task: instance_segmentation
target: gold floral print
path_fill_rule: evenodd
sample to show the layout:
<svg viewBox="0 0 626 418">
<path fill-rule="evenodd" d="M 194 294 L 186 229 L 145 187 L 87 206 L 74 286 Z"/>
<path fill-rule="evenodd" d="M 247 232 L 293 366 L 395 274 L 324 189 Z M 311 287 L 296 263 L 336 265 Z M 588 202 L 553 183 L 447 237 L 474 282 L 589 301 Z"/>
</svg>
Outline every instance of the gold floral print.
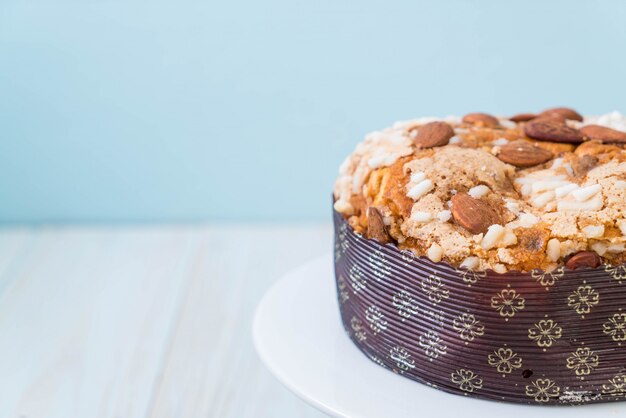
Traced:
<svg viewBox="0 0 626 418">
<path fill-rule="evenodd" d="M 422 279 L 421 285 L 422 289 L 428 297 L 430 301 L 436 304 L 440 303 L 443 299 L 447 299 L 449 296 L 449 290 L 445 289 L 445 285 L 439 277 L 435 275 L 431 275 Z"/>
<path fill-rule="evenodd" d="M 349 298 L 349 293 L 347 290 L 347 286 L 346 281 L 343 275 L 341 273 L 338 278 L 338 293 L 341 304 L 344 304 Z"/>
<path fill-rule="evenodd" d="M 349 247 L 349 242 L 347 238 L 348 232 L 348 227 L 346 222 L 342 222 L 339 231 L 338 237 L 339 249 L 341 252 L 341 254 L 345 254 Z"/>
<path fill-rule="evenodd" d="M 543 286 L 551 286 L 555 284 L 560 278 L 564 276 L 565 271 L 562 266 L 554 270 L 547 272 L 548 271 L 533 270 L 530 275 Z"/>
<path fill-rule="evenodd" d="M 398 313 L 402 318 L 402 320 L 410 318 L 412 315 L 416 315 L 419 311 L 419 308 L 417 302 L 407 290 L 402 290 L 393 295 L 392 305 L 396 308 Z"/>
<path fill-rule="evenodd" d="M 626 341 L 626 313 L 615 313 L 612 317 L 608 318 L 608 321 L 603 324 L 603 330 L 604 334 L 611 336 L 613 340 L 618 342 L 622 341 Z"/>
<path fill-rule="evenodd" d="M 536 342 L 538 346 L 544 348 L 552 346 L 552 344 L 562 336 L 562 328 L 557 323 L 550 319 L 544 319 L 546 320 L 541 320 L 528 330 L 528 337 L 532 340 Z"/>
<path fill-rule="evenodd" d="M 456 269 L 456 271 L 460 276 L 464 282 L 470 285 L 477 283 L 480 279 L 486 277 L 486 271 L 475 271 L 463 268 L 461 269 Z"/>
<path fill-rule="evenodd" d="M 454 319 L 453 324 L 453 328 L 458 332 L 461 339 L 468 341 L 473 341 L 475 337 L 484 335 L 484 326 L 476 319 L 474 315 L 465 313 L 461 315 Z"/>
<path fill-rule="evenodd" d="M 401 257 L 405 265 L 411 264 L 415 259 L 415 256 L 412 251 L 408 250 L 402 250 L 401 253 Z"/>
<path fill-rule="evenodd" d="M 365 329 L 361 320 L 355 316 L 354 315 L 351 319 L 351 327 L 354 332 L 353 333 L 355 338 L 360 342 L 365 341 L 367 337 L 366 336 Z"/>
<path fill-rule="evenodd" d="M 459 386 L 460 390 L 470 393 L 482 388 L 483 380 L 479 378 L 479 376 L 470 370 L 464 369 L 459 369 L 452 373 L 451 374 L 451 381 Z"/>
<path fill-rule="evenodd" d="M 365 312 L 365 316 L 370 328 L 375 335 L 387 329 L 388 322 L 384 319 L 385 317 L 381 310 L 375 305 L 371 305 L 371 306 L 367 308 Z"/>
<path fill-rule="evenodd" d="M 617 281 L 618 281 L 621 285 L 622 281 L 626 281 L 626 265 L 621 265 L 614 267 L 610 265 L 605 265 L 605 270 L 612 278 L 613 279 Z"/>
<path fill-rule="evenodd" d="M 589 347 L 583 347 L 581 348 L 577 348 L 566 360 L 566 367 L 569 369 L 574 371 L 577 376 L 587 376 L 599 365 L 599 357 Z"/>
<path fill-rule="evenodd" d="M 537 379 L 529 385 L 525 385 L 525 392 L 527 396 L 534 398 L 535 401 L 539 403 L 546 403 L 552 398 L 558 397 L 560 393 L 560 387 L 556 385 L 556 383 L 550 379 Z"/>
<path fill-rule="evenodd" d="M 447 347 L 439 336 L 437 332 L 430 330 L 432 331 L 428 331 L 419 337 L 419 345 L 423 348 L 425 353 L 430 359 L 432 362 L 432 359 L 437 359 L 441 355 L 445 355 L 447 351 Z"/>
<path fill-rule="evenodd" d="M 603 384 L 602 388 L 603 388 L 602 392 L 605 394 L 615 396 L 622 396 L 626 397 L 626 374 L 620 374 L 615 376 L 611 379 L 609 379 L 607 384 Z"/>
<path fill-rule="evenodd" d="M 422 311 L 425 318 L 434 324 L 443 327 L 446 319 L 446 316 L 444 311 L 439 311 L 429 310 L 427 309 Z"/>
<path fill-rule="evenodd" d="M 365 276 L 361 268 L 357 264 L 353 264 L 349 271 L 349 281 L 353 291 L 355 294 L 361 290 L 365 289 L 367 285 L 367 281 Z"/>
<path fill-rule="evenodd" d="M 406 371 L 415 368 L 415 363 L 413 359 L 411 359 L 411 354 L 405 349 L 399 346 L 397 346 L 390 349 L 390 358 L 396 362 L 396 367 L 402 371 Z"/>
<path fill-rule="evenodd" d="M 588 314 L 593 306 L 597 305 L 599 302 L 599 295 L 592 287 L 588 285 L 583 285 L 585 286 L 580 286 L 568 296 L 568 306 L 576 310 L 577 314 Z"/>
<path fill-rule="evenodd" d="M 388 367 L 378 356 L 374 355 L 370 355 L 369 358 L 375 363 L 381 366 L 386 368 Z"/>
<path fill-rule="evenodd" d="M 488 364 L 496 368 L 499 373 L 510 374 L 513 370 L 521 368 L 522 364 L 522 358 L 517 355 L 511 348 L 502 347 L 492 353 L 488 355 Z"/>
<path fill-rule="evenodd" d="M 525 299 L 513 289 L 504 289 L 495 296 L 491 298 L 491 306 L 503 317 L 513 317 L 520 310 L 524 309 Z"/>
<path fill-rule="evenodd" d="M 370 255 L 368 259 L 368 263 L 372 270 L 373 274 L 377 279 L 379 281 L 387 279 L 391 274 L 391 267 L 384 253 L 380 250 L 376 250 Z"/>
</svg>

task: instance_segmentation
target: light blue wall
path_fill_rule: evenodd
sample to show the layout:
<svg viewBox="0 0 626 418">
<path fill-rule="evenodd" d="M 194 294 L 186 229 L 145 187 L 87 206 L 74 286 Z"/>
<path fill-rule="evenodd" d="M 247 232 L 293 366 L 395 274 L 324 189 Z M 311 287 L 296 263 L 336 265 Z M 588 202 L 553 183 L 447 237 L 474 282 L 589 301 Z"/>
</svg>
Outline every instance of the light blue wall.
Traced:
<svg viewBox="0 0 626 418">
<path fill-rule="evenodd" d="M 240 219 L 255 220 L 322 219 L 329 216 L 330 192 L 337 165 L 366 132 L 389 124 L 397 119 L 473 111 L 508 113 L 564 104 L 588 113 L 626 109 L 626 2 L 620 1 L 341 1 L 151 1 L 147 0 L 57 1 L 1 0 L 0 5 L 0 222 L 63 221 Z"/>
</svg>

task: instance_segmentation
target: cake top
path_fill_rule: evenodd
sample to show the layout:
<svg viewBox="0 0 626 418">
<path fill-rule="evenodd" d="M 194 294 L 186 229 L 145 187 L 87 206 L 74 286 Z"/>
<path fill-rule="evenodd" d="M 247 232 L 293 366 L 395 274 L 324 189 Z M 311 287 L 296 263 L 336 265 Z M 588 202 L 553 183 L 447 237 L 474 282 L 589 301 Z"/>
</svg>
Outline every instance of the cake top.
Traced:
<svg viewBox="0 0 626 418">
<path fill-rule="evenodd" d="M 335 209 L 346 217 L 355 231 L 384 243 L 393 242 L 401 249 L 407 249 L 436 262 L 444 261 L 456 267 L 478 270 L 511 271 L 551 270 L 565 264 L 569 268 L 595 267 L 602 263 L 617 264 L 626 261 L 626 118 L 617 112 L 605 115 L 584 117 L 570 108 L 553 108 L 537 114 L 521 114 L 506 118 L 474 112 L 463 117 L 425 118 L 395 123 L 392 127 L 368 134 L 341 166 L 334 190 Z"/>
</svg>

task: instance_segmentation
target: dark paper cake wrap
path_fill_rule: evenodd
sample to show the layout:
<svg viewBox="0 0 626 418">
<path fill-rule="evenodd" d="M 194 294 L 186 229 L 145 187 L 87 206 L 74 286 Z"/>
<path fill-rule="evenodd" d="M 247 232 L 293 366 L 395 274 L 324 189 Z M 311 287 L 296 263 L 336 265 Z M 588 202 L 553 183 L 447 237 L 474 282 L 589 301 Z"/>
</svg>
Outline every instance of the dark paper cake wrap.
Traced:
<svg viewBox="0 0 626 418">
<path fill-rule="evenodd" d="M 561 268 L 552 272 L 512 273 L 474 272 L 454 268 L 446 263 L 434 263 L 425 257 L 415 257 L 410 251 L 401 251 L 393 244 L 382 245 L 355 233 L 341 214 L 334 212 L 335 240 L 335 272 L 339 304 L 344 327 L 352 341 L 374 362 L 408 378 L 451 393 L 510 402 L 548 405 L 579 404 L 626 400 L 626 270 L 623 265 L 615 267 L 604 265 L 598 268 L 573 271 Z"/>
</svg>

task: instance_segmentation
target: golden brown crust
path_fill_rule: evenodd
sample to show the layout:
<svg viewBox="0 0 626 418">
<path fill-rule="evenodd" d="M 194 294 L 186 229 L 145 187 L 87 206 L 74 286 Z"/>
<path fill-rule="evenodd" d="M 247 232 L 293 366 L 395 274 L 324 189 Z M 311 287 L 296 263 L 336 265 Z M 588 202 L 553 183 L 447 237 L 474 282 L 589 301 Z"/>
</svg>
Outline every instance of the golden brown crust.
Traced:
<svg viewBox="0 0 626 418">
<path fill-rule="evenodd" d="M 626 154 L 622 144 L 604 144 L 600 141 L 587 140 L 580 145 L 530 139 L 525 134 L 526 121 L 514 123 L 502 118 L 497 125 L 483 122 L 480 116 L 474 122 L 445 120 L 455 129 L 455 135 L 447 145 L 431 148 L 414 147 L 409 134 L 428 122 L 415 121 L 399 124 L 379 134 L 391 137 L 389 144 L 377 136 L 349 158 L 347 171 L 337 182 L 336 197 L 349 196 L 349 205 L 340 205 L 356 232 L 367 234 L 368 226 L 367 208 L 377 207 L 387 232 L 401 249 L 408 249 L 419 255 L 425 255 L 433 244 L 443 249 L 443 260 L 455 266 L 472 264 L 471 268 L 501 271 L 542 269 L 548 270 L 564 264 L 575 254 L 582 251 L 592 251 L 600 255 L 604 262 L 616 264 L 625 261 L 626 229 Z M 475 230 L 455 221 L 452 215 L 457 194 L 469 194 L 496 213 L 491 220 Z M 525 162 L 518 167 L 503 162 L 498 156 L 504 146 L 521 138 L 539 149 L 549 151 L 551 158 L 536 159 L 537 165 Z M 381 156 L 376 153 L 381 146 L 391 150 L 396 156 L 378 167 Z M 404 147 L 413 147 L 409 154 Z M 542 117 L 559 117 L 554 114 Z"/>
</svg>

